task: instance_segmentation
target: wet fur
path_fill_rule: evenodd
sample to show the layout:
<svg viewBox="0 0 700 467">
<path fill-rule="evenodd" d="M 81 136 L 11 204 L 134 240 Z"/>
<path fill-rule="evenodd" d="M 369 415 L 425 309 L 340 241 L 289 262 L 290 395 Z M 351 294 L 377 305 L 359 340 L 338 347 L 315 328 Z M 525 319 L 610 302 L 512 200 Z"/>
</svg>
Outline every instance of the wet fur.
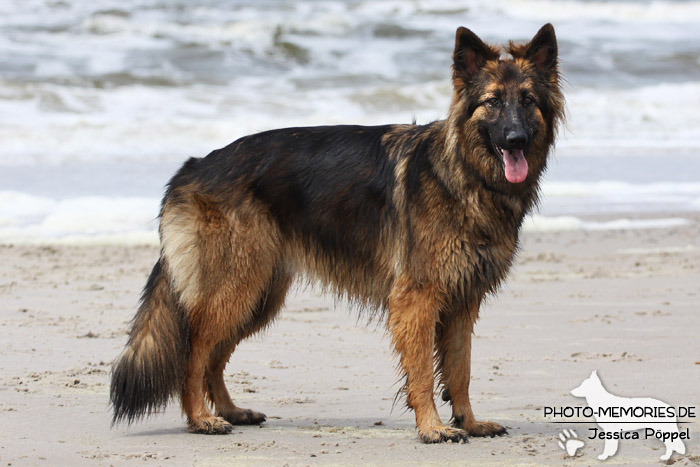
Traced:
<svg viewBox="0 0 700 467">
<path fill-rule="evenodd" d="M 563 113 L 554 29 L 546 24 L 529 44 L 511 44 L 504 50 L 513 58 L 501 59 L 501 49 L 485 44 L 469 30 L 460 27 L 456 37 L 453 72 L 454 94 L 447 119 L 425 125 L 339 126 L 279 129 L 244 137 L 204 158 L 190 158 L 169 182 L 160 213 L 161 255 L 144 289 L 141 305 L 132 324 L 128 344 L 113 368 L 111 394 L 115 422 L 130 422 L 163 408 L 172 397 L 179 397 L 191 432 L 228 433 L 234 424 L 261 423 L 265 415 L 235 406 L 223 383 L 223 370 L 238 342 L 266 327 L 280 310 L 291 282 L 301 275 L 382 315 L 406 381 L 406 402 L 415 412 L 419 435 L 424 442 L 466 439 L 467 435 L 492 436 L 506 432 L 499 424 L 475 421 L 469 400 L 471 336 L 483 297 L 496 291 L 514 260 L 522 219 L 537 201 L 538 184 Z M 497 95 L 510 102 L 528 136 L 526 152 L 530 170 L 524 183 L 511 184 L 503 176 L 503 165 L 489 140 L 505 124 L 496 107 L 484 101 Z M 443 389 L 443 398 L 452 404 L 452 427 L 441 423 L 434 404 L 435 377 Z M 519 102 L 526 92 L 535 97 L 533 108 Z"/>
</svg>

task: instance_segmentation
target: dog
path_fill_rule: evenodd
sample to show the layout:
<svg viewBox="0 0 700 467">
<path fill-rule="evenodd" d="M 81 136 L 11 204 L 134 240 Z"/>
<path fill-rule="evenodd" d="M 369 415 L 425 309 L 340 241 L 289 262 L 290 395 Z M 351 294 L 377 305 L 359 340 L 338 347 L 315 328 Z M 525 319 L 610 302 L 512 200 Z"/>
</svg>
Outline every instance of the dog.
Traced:
<svg viewBox="0 0 700 467">
<path fill-rule="evenodd" d="M 659 457 L 663 461 L 669 460 L 674 450 L 680 454 L 685 454 L 685 445 L 681 439 L 675 416 L 671 417 L 664 417 L 649 415 L 622 416 L 618 413 L 616 417 L 612 412 L 604 413 L 612 408 L 634 410 L 639 412 L 645 409 L 660 409 L 665 413 L 671 406 L 661 401 L 650 398 L 629 398 L 617 396 L 607 391 L 594 369 L 589 377 L 570 392 L 573 396 L 585 398 L 588 405 L 593 411 L 596 421 L 600 427 L 601 433 L 596 436 L 605 440 L 603 453 L 598 456 L 598 460 L 606 460 L 617 452 L 619 439 L 625 438 L 637 439 L 638 436 L 625 435 L 625 432 L 634 432 L 640 430 L 645 430 L 645 437 L 655 436 L 656 433 L 667 434 L 663 439 L 666 449 L 665 453 Z"/>
<path fill-rule="evenodd" d="M 495 436 L 507 432 L 500 424 L 476 420 L 469 401 L 471 337 L 483 298 L 499 289 L 517 252 L 521 222 L 538 200 L 538 185 L 564 114 L 554 27 L 548 23 L 527 43 L 510 43 L 504 48 L 488 45 L 467 28 L 457 29 L 452 68 L 453 95 L 447 118 L 424 125 L 330 126 L 279 129 L 246 136 L 202 158 L 189 158 L 169 182 L 160 208 L 160 257 L 147 280 L 125 349 L 113 365 L 110 394 L 114 422 L 132 422 L 164 407 L 171 397 L 179 396 L 189 431 L 210 434 L 229 433 L 236 424 L 262 424 L 265 414 L 235 406 L 224 384 L 223 371 L 238 342 L 264 329 L 281 309 L 291 283 L 300 275 L 321 283 L 324 288 L 379 314 L 387 326 L 405 383 L 402 392 L 415 415 L 419 438 L 428 443 L 465 440 L 469 436 Z M 440 421 L 434 400 L 435 378 L 452 408 L 451 427 Z"/>
</svg>

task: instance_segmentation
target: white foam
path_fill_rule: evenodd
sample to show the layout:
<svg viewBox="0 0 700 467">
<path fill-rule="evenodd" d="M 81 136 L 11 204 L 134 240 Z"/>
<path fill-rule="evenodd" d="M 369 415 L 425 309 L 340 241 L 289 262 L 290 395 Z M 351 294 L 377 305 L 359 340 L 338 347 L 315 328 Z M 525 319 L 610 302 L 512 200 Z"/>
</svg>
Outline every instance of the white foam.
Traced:
<svg viewBox="0 0 700 467">
<path fill-rule="evenodd" d="M 158 210 L 158 204 L 157 200 L 145 198 L 112 198 L 97 196 L 91 196 L 65 200 L 58 202 L 55 207 L 42 221 L 38 227 L 50 234 L 60 236 L 80 233 L 95 234 L 149 230 L 155 230 Z"/>
<path fill-rule="evenodd" d="M 449 59 L 453 30 L 462 23 L 493 40 L 530 37 L 541 20 L 559 20 L 558 33 L 569 49 L 606 40 L 592 58 L 574 54 L 561 60 L 582 69 L 593 59 L 605 61 L 612 76 L 619 75 L 615 53 L 628 42 L 615 40 L 630 35 L 644 39 L 651 33 L 673 53 L 675 47 L 680 55 L 689 53 L 680 44 L 692 43 L 697 36 L 687 33 L 700 15 L 700 1 L 668 2 L 514 0 L 502 2 L 449 0 L 328 2 L 309 1 L 261 3 L 250 0 L 228 5 L 206 2 L 184 15 L 175 7 L 155 2 L 94 0 L 90 2 L 33 2 L 6 0 L 0 4 L 0 24 L 13 32 L 0 37 L 0 54 L 7 57 L 10 71 L 0 87 L 0 156 L 5 164 L 58 164 L 71 161 L 172 160 L 203 154 L 248 133 L 279 127 L 342 123 L 375 124 L 410 121 L 412 115 L 423 123 L 445 115 L 451 97 Z M 569 122 L 557 146 L 560 153 L 602 151 L 617 154 L 671 150 L 700 151 L 700 81 L 686 70 L 695 82 L 667 83 L 618 89 L 602 80 L 594 87 L 567 87 Z M 306 49 L 308 62 L 300 66 L 280 48 L 278 39 Z M 418 31 L 401 37 L 370 37 L 374 28 L 382 25 Z M 241 61 L 257 71 L 219 76 L 215 85 L 208 75 Z M 142 84 L 97 86 L 108 74 L 123 75 Z M 149 85 L 142 77 L 175 83 L 176 87 Z M 638 21 L 654 22 L 653 27 L 639 27 Z M 666 76 L 676 82 L 672 66 Z"/>
<path fill-rule="evenodd" d="M 657 153 L 663 150 L 697 151 L 700 147 L 700 112 L 694 111 L 700 104 L 700 81 L 680 83 L 662 83 L 655 85 L 622 89 L 580 88 L 567 93 L 568 131 L 563 132 L 557 146 L 560 151 L 572 151 L 600 153 L 604 151 L 612 155 L 635 155 L 641 153 Z"/>
<path fill-rule="evenodd" d="M 195 155 L 203 155 L 244 135 L 272 128 L 339 123 L 377 124 L 409 121 L 412 115 L 424 123 L 445 115 L 451 92 L 447 81 L 422 84 L 401 84 L 366 86 L 354 89 L 298 89 L 291 91 L 281 84 L 266 87 L 264 83 L 251 81 L 232 88 L 209 86 L 185 86 L 177 88 L 153 88 L 137 85 L 108 90 L 47 84 L 29 84 L 9 86 L 2 90 L 4 111 L 0 116 L 0 152 L 4 164 L 58 163 L 92 160 L 110 161 L 129 160 L 176 160 Z M 557 146 L 558 153 L 602 153 L 631 156 L 669 151 L 700 151 L 700 112 L 694 111 L 700 104 L 700 82 L 671 85 L 661 85 L 629 90 L 579 90 L 568 95 L 569 119 L 568 130 L 563 132 Z"/>
<path fill-rule="evenodd" d="M 158 244 L 157 221 L 159 200 L 155 198 L 127 197 L 85 196 L 59 200 L 17 192 L 1 191 L 0 196 L 0 243 L 48 243 Z M 630 219 L 624 218 L 608 221 L 589 221 L 573 216 L 550 216 L 534 215 L 526 218 L 522 228 L 526 232 L 580 231 L 670 228 L 688 225 L 693 222 L 683 218 Z"/>
<path fill-rule="evenodd" d="M 694 222 L 684 218 L 675 218 L 633 219 L 624 218 L 607 221 L 585 221 L 577 217 L 571 216 L 552 216 L 533 215 L 527 217 L 524 222 L 522 227 L 524 232 L 546 232 L 569 231 L 591 231 L 614 230 L 660 229 L 687 226 Z"/>
<path fill-rule="evenodd" d="M 683 218 L 670 218 L 648 219 L 628 219 L 624 218 L 603 222 L 584 222 L 583 226 L 584 230 L 626 230 L 649 229 L 655 229 L 679 227 L 691 225 L 693 221 Z"/>
<path fill-rule="evenodd" d="M 12 191 L 0 191 L 0 217 L 4 218 L 8 224 L 19 224 L 29 222 L 33 219 L 42 218 L 48 215 L 57 206 L 54 200 L 44 197 L 33 196 L 28 194 Z"/>
<path fill-rule="evenodd" d="M 589 1 L 585 2 L 561 0 L 514 0 L 506 2 L 502 8 L 504 12 L 523 18 L 537 19 L 547 21 L 557 21 L 591 19 L 626 22 L 658 22 L 662 21 L 686 24 L 695 24 L 700 16 L 700 2 L 694 1 L 675 2 L 663 1 L 634 1 Z"/>
<path fill-rule="evenodd" d="M 15 192 L 0 192 L 0 243 L 33 243 L 51 241 L 72 243 L 99 242 L 126 243 L 153 242 L 153 238 L 157 239 L 157 219 L 159 203 L 157 199 L 133 197 L 112 197 L 90 196 L 61 200 L 57 200 Z"/>
<path fill-rule="evenodd" d="M 568 231 L 574 231 L 583 230 L 584 226 L 584 222 L 579 218 L 572 216 L 560 216 L 548 217 L 540 215 L 532 215 L 525 218 L 522 227 L 522 232 L 545 232 Z"/>
</svg>

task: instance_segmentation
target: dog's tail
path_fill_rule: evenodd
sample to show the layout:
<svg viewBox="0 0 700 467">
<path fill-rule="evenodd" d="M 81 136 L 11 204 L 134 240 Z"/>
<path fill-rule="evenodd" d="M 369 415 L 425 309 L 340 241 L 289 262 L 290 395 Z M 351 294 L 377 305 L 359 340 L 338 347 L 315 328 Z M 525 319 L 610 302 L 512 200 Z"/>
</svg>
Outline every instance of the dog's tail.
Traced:
<svg viewBox="0 0 700 467">
<path fill-rule="evenodd" d="M 162 257 L 154 267 L 142 294 L 140 307 L 133 320 L 126 348 L 113 365 L 110 392 L 110 400 L 113 411 L 112 425 L 125 421 L 129 423 L 164 408 L 170 398 L 180 391 L 183 385 L 189 351 L 188 325 L 185 310 L 172 290 L 166 267 Z"/>
</svg>

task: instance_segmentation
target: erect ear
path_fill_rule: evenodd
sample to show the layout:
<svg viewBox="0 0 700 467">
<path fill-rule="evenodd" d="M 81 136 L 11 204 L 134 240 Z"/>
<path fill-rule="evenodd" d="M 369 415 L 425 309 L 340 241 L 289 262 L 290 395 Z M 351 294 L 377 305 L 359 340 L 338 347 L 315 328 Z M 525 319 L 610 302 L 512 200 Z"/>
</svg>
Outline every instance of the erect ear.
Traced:
<svg viewBox="0 0 700 467">
<path fill-rule="evenodd" d="M 540 29 L 527 46 L 526 51 L 524 55 L 526 59 L 533 63 L 538 71 L 545 74 L 549 74 L 557 71 L 557 63 L 558 51 L 556 38 L 554 29 L 552 25 L 547 23 Z"/>
<path fill-rule="evenodd" d="M 455 73 L 460 75 L 464 79 L 469 80 L 475 75 L 488 59 L 490 54 L 490 50 L 483 41 L 470 30 L 463 27 L 458 27 L 456 34 L 455 47 L 453 55 L 453 64 Z"/>
</svg>

